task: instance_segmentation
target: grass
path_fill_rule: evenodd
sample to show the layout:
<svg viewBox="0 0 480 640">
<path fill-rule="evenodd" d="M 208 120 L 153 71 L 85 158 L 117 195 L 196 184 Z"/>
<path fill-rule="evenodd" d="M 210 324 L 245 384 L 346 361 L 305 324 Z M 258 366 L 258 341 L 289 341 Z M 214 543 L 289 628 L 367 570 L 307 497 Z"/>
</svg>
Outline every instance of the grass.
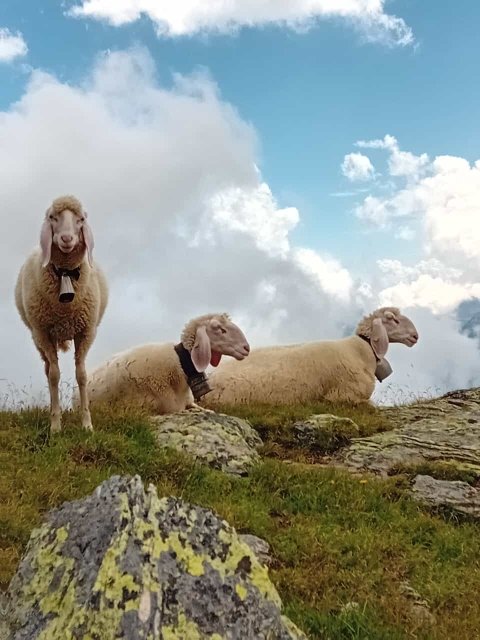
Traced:
<svg viewBox="0 0 480 640">
<path fill-rule="evenodd" d="M 480 586 L 480 530 L 474 523 L 443 519 L 424 511 L 407 496 L 408 475 L 381 480 L 349 474 L 332 468 L 284 463 L 277 459 L 267 459 L 247 478 L 234 478 L 192 463 L 182 455 L 159 450 L 146 417 L 136 412 L 95 413 L 96 432 L 90 435 L 79 430 L 77 414 L 67 413 L 64 433 L 48 439 L 48 413 L 36 409 L 17 412 L 0 412 L 0 441 L 2 476 L 0 483 L 0 580 L 6 588 L 33 529 L 51 507 L 89 494 L 100 482 L 114 474 L 140 474 L 145 482 L 154 482 L 160 495 L 178 495 L 191 502 L 214 509 L 241 532 L 250 532 L 266 539 L 272 546 L 274 561 L 270 574 L 282 597 L 288 615 L 313 639 L 396 640 L 415 638 L 422 640 L 470 639 L 477 637 L 480 624 L 478 593 Z M 317 406 L 264 411 L 261 407 L 243 411 L 258 428 L 285 434 L 290 421 L 326 410 Z M 437 620 L 434 628 L 422 628 L 402 590 L 401 583 L 406 580 L 427 600 Z M 336 408 L 334 412 L 353 418 L 367 434 L 385 427 L 375 411 L 349 411 Z"/>
</svg>

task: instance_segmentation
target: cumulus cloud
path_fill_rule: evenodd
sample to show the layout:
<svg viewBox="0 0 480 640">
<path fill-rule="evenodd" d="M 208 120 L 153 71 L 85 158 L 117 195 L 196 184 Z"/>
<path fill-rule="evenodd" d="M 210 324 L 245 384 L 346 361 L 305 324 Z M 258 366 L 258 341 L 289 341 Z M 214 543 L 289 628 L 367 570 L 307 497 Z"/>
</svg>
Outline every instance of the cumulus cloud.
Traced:
<svg viewBox="0 0 480 640">
<path fill-rule="evenodd" d="M 17 58 L 25 56 L 28 51 L 27 45 L 21 33 L 14 33 L 6 28 L 0 28 L 0 63 L 7 63 L 12 61 Z"/>
<path fill-rule="evenodd" d="M 369 158 L 361 153 L 351 153 L 345 156 L 341 168 L 343 175 L 353 182 L 356 181 L 367 181 L 372 179 L 375 174 L 374 168 Z"/>
<path fill-rule="evenodd" d="M 106 21 L 115 26 L 134 22 L 144 15 L 153 22 L 159 35 L 174 36 L 182 36 L 205 32 L 231 33 L 239 28 L 276 24 L 295 29 L 306 29 L 319 20 L 336 18 L 346 20 L 360 30 L 367 41 L 378 42 L 389 45 L 410 45 L 414 40 L 412 31 L 402 18 L 387 14 L 384 10 L 385 0 L 288 0 L 284 2 L 273 0 L 191 0 L 185 2 L 153 2 L 146 0 L 82 0 L 71 7 L 68 14 L 75 17 L 86 17 Z"/>
<path fill-rule="evenodd" d="M 389 151 L 389 157 L 388 164 L 389 174 L 394 177 L 402 177 L 400 176 L 415 178 L 419 176 L 425 169 L 429 162 L 429 156 L 425 153 L 417 156 L 410 152 L 401 150 L 395 137 L 387 134 L 383 139 L 379 139 L 368 141 L 358 141 L 355 145 L 361 148 L 377 149 L 381 149 Z"/>
</svg>

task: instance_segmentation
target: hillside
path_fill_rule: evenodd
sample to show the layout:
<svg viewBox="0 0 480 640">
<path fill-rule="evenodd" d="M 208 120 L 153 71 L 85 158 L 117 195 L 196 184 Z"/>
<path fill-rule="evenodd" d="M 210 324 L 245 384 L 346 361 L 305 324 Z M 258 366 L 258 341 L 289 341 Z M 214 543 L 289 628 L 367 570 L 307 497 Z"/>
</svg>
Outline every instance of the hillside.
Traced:
<svg viewBox="0 0 480 640">
<path fill-rule="evenodd" d="M 85 497 L 112 475 L 140 475 L 144 483 L 154 483 L 159 496 L 176 496 L 192 504 L 211 508 L 241 533 L 253 534 L 267 541 L 271 548 L 270 576 L 283 601 L 286 615 L 311 638 L 390 640 L 407 638 L 464 639 L 476 637 L 480 626 L 478 595 L 480 587 L 480 538 L 477 518 L 460 514 L 456 508 L 430 509 L 411 496 L 412 479 L 419 473 L 446 480 L 462 480 L 475 489 L 480 471 L 478 440 L 479 392 L 473 391 L 411 406 L 383 409 L 321 406 L 295 407 L 273 411 L 262 407 L 225 411 L 249 419 L 262 438 L 261 458 L 244 477 L 212 469 L 181 453 L 161 448 L 149 418 L 137 413 L 107 411 L 94 415 L 96 433 L 86 434 L 78 428 L 76 414 L 66 414 L 66 430 L 49 440 L 47 412 L 39 409 L 0 413 L 2 482 L 0 487 L 2 535 L 0 567 L 1 588 L 6 589 L 17 567 L 31 533 L 49 510 L 67 501 Z M 292 429 L 294 422 L 325 413 L 354 420 L 329 420 L 312 440 L 310 426 Z M 388 455 L 383 453 L 382 438 L 387 438 Z M 369 464 L 384 477 L 367 472 Z M 415 434 L 427 433 L 423 445 Z M 388 464 L 384 462 L 393 450 L 395 454 Z"/>
</svg>

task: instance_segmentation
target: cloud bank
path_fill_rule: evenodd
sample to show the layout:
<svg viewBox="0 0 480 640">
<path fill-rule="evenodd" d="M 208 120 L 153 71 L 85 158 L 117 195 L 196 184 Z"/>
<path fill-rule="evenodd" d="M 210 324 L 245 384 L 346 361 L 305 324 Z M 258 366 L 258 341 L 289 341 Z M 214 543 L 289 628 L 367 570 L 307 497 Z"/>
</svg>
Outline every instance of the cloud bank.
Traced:
<svg viewBox="0 0 480 640">
<path fill-rule="evenodd" d="M 259 27 L 271 24 L 278 25 L 298 30 L 305 30 L 321 19 L 341 19 L 351 24 L 362 33 L 367 41 L 403 46 L 412 44 L 414 39 L 412 31 L 402 18 L 387 14 L 384 10 L 385 0 L 288 0 L 281 2 L 277 0 L 189 0 L 181 2 L 154 2 L 146 0 L 84 0 L 70 7 L 69 15 L 76 17 L 85 17 L 105 21 L 115 26 L 127 24 L 146 16 L 152 21 L 159 35 L 166 36 L 180 36 L 191 35 L 203 32 L 230 33 L 242 27 Z"/>
</svg>

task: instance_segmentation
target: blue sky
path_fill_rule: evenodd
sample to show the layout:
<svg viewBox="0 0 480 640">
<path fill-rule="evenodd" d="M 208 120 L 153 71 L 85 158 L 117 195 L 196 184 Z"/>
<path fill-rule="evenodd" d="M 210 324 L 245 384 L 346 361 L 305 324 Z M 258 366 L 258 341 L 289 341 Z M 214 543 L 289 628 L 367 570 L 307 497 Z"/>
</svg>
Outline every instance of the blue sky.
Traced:
<svg viewBox="0 0 480 640">
<path fill-rule="evenodd" d="M 322 22 L 306 33 L 299 33 L 276 26 L 246 29 L 235 35 L 158 38 L 148 17 L 119 28 L 98 21 L 67 18 L 60 2 L 3 0 L 0 9 L 0 25 L 23 33 L 30 53 L 16 64 L 0 66 L 0 106 L 6 107 L 21 95 L 28 75 L 20 70 L 21 63 L 48 70 L 67 82 L 79 82 L 100 51 L 127 47 L 137 42 L 146 45 L 157 63 L 159 76 L 168 84 L 171 71 L 187 73 L 199 65 L 208 69 L 223 95 L 259 133 L 261 170 L 281 204 L 298 206 L 302 212 L 302 223 L 295 233 L 298 240 L 315 247 L 327 239 L 332 252 L 355 266 L 360 265 L 352 254 L 352 242 L 363 226 L 350 215 L 355 198 L 334 198 L 331 193 L 350 191 L 340 171 L 341 161 L 356 140 L 382 137 L 387 133 L 395 135 L 403 147 L 417 153 L 460 155 L 472 161 L 477 158 L 480 139 L 480 84 L 476 82 L 480 45 L 476 26 L 480 21 L 480 4 L 469 2 L 396 0 L 387 8 L 403 18 L 415 33 L 415 46 L 390 48 L 377 44 L 363 44 L 361 38 L 340 20 Z M 400 258 L 417 258 L 416 244 L 393 240 L 384 238 Z M 359 250 L 360 263 L 366 254 Z M 367 242 L 369 258 L 373 247 Z"/>
<path fill-rule="evenodd" d="M 180 320 L 178 300 L 170 306 L 151 297 L 149 260 L 168 253 L 181 236 L 186 243 L 180 250 L 189 262 L 202 244 L 216 247 L 217 260 L 229 256 L 231 272 L 219 283 L 214 260 L 204 276 L 242 316 L 257 341 L 287 341 L 337 335 L 355 322 L 358 313 L 378 304 L 394 304 L 418 314 L 431 336 L 430 346 L 418 347 L 419 388 L 437 383 L 434 339 L 444 321 L 456 337 L 442 347 L 453 357 L 472 348 L 454 321 L 457 305 L 480 295 L 480 169 L 473 164 L 480 156 L 480 88 L 478 77 L 480 7 L 479 3 L 425 0 L 313 0 L 289 0 L 281 4 L 295 25 L 285 24 L 275 1 L 218 3 L 224 12 L 216 15 L 210 0 L 192 0 L 188 3 L 158 2 L 166 22 L 160 23 L 153 14 L 133 15 L 144 0 L 67 0 L 2 0 L 0 7 L 0 170 L 8 187 L 0 197 L 0 205 L 7 215 L 17 192 L 27 190 L 32 202 L 53 197 L 62 187 L 80 190 L 105 217 L 96 223 L 103 229 L 104 259 L 120 280 L 113 286 L 132 290 L 146 314 L 137 339 L 150 338 L 159 325 L 172 332 Z M 145 270 L 130 265 L 130 285 L 122 272 L 113 239 L 106 243 L 109 203 L 127 229 L 133 214 L 147 227 L 171 213 L 170 223 L 178 231 L 167 243 L 158 224 L 158 247 L 144 246 Z M 125 327 L 111 320 L 111 339 L 99 344 L 98 358 L 136 338 L 126 324 L 131 318 L 123 308 Z M 176 83 L 174 73 L 186 78 L 200 68 L 211 78 L 199 81 L 200 93 L 216 84 L 219 94 L 211 100 L 196 97 Z M 147 199 L 132 186 L 124 204 L 111 193 L 129 172 L 153 185 Z M 144 107 L 152 115 L 146 142 L 142 126 L 132 129 L 107 114 L 120 110 L 141 119 Z M 1 59 L 1 37 L 22 37 L 26 51 Z M 472 380 L 474 366 L 468 356 L 456 382 L 463 386 Z M 201 212 L 206 181 L 211 185 L 211 213 Z M 128 148 L 130 166 L 115 156 L 115 148 Z M 73 6 L 87 13 L 96 7 L 97 15 L 66 16 Z M 313 21 L 305 23 L 305 6 L 317 6 Z M 348 178 L 342 168 L 350 154 L 355 170 Z M 162 174 L 172 174 L 177 190 L 171 194 Z M 189 144 L 182 134 L 190 126 L 198 144 Z M 49 149 L 48 138 L 65 142 L 65 149 Z M 292 313 L 301 308 L 303 318 L 292 327 Z M 191 293 L 187 279 L 180 287 L 187 301 Z M 67 149 L 84 137 L 85 150 Z M 244 289 L 241 301 L 233 298 L 235 287 Z M 193 204 L 185 202 L 184 194 L 191 188 Z M 189 206 L 198 220 L 193 232 Z M 263 315 L 263 323 L 254 319 L 254 309 Z M 235 23 L 236 29 L 225 27 L 224 18 Z M 233 194 L 224 192 L 227 183 L 235 186 Z M 261 178 L 254 177 L 253 164 L 260 168 Z M 411 352 L 400 363 L 410 367 Z M 105 131 L 93 131 L 87 126 L 105 126 Z M 236 110 L 238 118 L 230 116 L 228 104 Z M 183 140 L 176 156 L 175 138 Z M 73 152 L 78 166 L 69 168 Z M 127 22 L 119 6 L 130 12 Z M 97 148 L 88 138 L 99 137 Z M 153 63 L 156 78 L 148 77 Z M 147 165 L 154 156 L 159 166 Z M 314 318 L 321 307 L 322 321 Z"/>
</svg>

